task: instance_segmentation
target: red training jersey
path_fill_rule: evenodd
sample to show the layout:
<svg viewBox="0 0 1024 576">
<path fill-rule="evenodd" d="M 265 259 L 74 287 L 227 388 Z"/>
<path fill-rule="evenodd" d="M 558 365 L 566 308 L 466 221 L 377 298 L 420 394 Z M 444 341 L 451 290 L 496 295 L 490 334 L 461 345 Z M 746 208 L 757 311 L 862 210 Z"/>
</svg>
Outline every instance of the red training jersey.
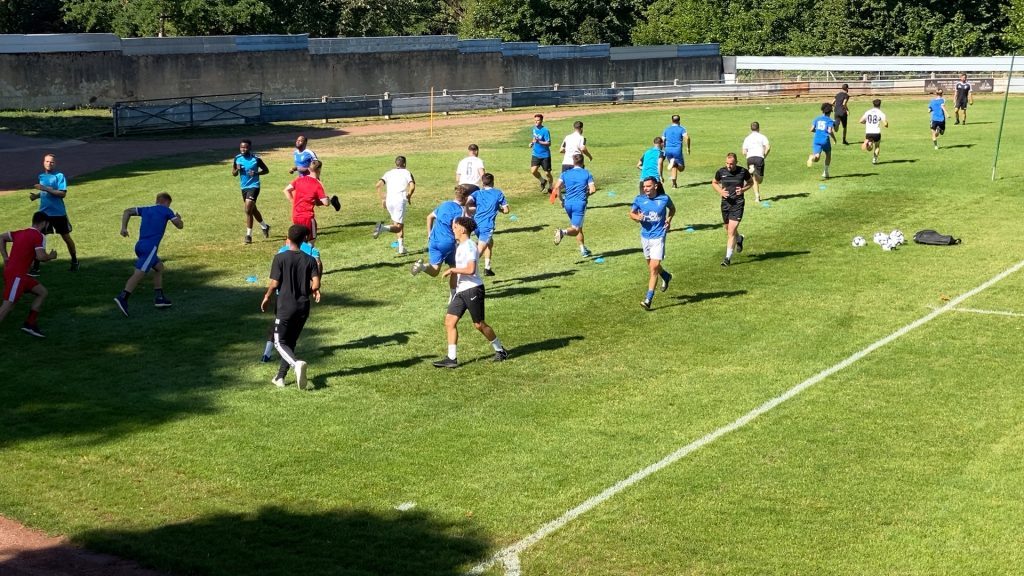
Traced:
<svg viewBox="0 0 1024 576">
<path fill-rule="evenodd" d="M 35 258 L 35 252 L 37 247 L 45 247 L 45 239 L 42 233 L 33 227 L 12 232 L 13 243 L 9 252 L 9 257 L 4 272 L 7 277 L 21 276 L 27 274 Z"/>
<path fill-rule="evenodd" d="M 290 183 L 294 190 L 292 217 L 293 221 L 302 221 L 310 219 L 314 216 L 314 209 L 316 205 L 321 204 L 321 199 L 326 199 L 326 195 L 322 185 L 315 177 L 303 175 L 297 178 Z"/>
</svg>

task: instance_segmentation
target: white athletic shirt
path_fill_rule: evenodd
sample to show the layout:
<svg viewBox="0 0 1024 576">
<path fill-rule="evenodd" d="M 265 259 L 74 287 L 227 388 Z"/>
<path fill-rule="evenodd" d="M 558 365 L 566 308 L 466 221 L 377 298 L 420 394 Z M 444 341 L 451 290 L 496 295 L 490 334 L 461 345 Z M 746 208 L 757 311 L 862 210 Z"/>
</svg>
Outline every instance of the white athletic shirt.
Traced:
<svg viewBox="0 0 1024 576">
<path fill-rule="evenodd" d="M 759 132 L 753 131 L 743 140 L 742 149 L 745 151 L 746 157 L 764 157 L 766 151 L 769 146 L 769 139 Z"/>
<path fill-rule="evenodd" d="M 381 178 L 385 183 L 386 187 L 386 201 L 391 202 L 396 202 L 405 199 L 409 184 L 413 181 L 413 177 L 409 170 L 402 168 L 395 168 L 385 173 Z"/>
<path fill-rule="evenodd" d="M 879 108 L 873 108 L 864 113 L 861 119 L 865 124 L 865 134 L 880 134 L 882 125 L 886 122 L 886 116 Z"/>
<path fill-rule="evenodd" d="M 565 153 L 563 160 L 563 165 L 574 165 L 573 156 L 577 154 L 582 154 L 582 149 L 585 145 L 586 139 L 581 133 L 574 131 L 565 137 L 562 143 L 562 147 L 564 147 Z"/>
<path fill-rule="evenodd" d="M 455 264 L 456 268 L 463 268 L 471 263 L 475 263 L 478 258 L 477 243 L 470 238 L 458 245 L 455 256 Z M 456 289 L 456 293 L 465 291 L 474 287 L 483 285 L 483 281 L 476 272 L 473 274 L 458 274 Z"/>
<path fill-rule="evenodd" d="M 457 169 L 457 173 L 459 177 L 459 184 L 470 184 L 479 186 L 481 184 L 480 180 L 481 172 L 484 168 L 484 163 L 479 157 L 473 156 L 468 156 L 459 162 Z"/>
</svg>

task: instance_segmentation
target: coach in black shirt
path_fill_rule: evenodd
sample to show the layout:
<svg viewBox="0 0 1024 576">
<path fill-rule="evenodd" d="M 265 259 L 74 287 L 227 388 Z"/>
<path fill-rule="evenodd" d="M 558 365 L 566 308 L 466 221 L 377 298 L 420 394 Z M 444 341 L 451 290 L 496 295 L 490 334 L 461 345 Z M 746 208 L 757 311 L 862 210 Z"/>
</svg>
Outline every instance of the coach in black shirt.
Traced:
<svg viewBox="0 0 1024 576">
<path fill-rule="evenodd" d="M 844 83 L 841 89 L 836 95 L 834 99 L 834 113 L 836 123 L 841 125 L 843 133 L 842 135 L 843 145 L 849 145 L 846 135 L 847 131 L 848 115 L 849 87 Z"/>
<path fill-rule="evenodd" d="M 289 368 L 294 366 L 298 388 L 305 389 L 307 384 L 306 363 L 296 358 L 294 351 L 298 339 L 309 316 L 310 300 L 320 302 L 320 276 L 316 260 L 299 249 L 309 234 L 309 229 L 300 225 L 292 225 L 288 231 L 287 250 L 275 255 L 271 267 L 269 284 L 261 305 L 261 310 L 265 312 L 273 292 L 277 291 L 276 317 L 274 328 L 274 345 L 281 358 L 279 370 L 272 382 L 282 388 Z"/>
<path fill-rule="evenodd" d="M 744 207 L 744 192 L 752 186 L 753 180 L 747 169 L 737 165 L 737 154 L 729 152 L 726 158 L 726 166 L 717 171 L 712 182 L 712 186 L 721 197 L 721 211 L 727 234 L 727 244 L 726 255 L 721 265 L 725 267 L 730 265 L 734 249 L 738 252 L 742 252 L 744 237 L 738 234 L 738 226 L 743 217 Z"/>
</svg>

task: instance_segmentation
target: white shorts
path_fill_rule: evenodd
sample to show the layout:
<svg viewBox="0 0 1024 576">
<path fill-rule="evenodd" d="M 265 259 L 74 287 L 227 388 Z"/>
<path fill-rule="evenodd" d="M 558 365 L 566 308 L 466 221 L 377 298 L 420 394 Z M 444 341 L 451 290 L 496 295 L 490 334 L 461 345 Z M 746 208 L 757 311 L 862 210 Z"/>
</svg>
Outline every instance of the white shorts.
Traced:
<svg viewBox="0 0 1024 576">
<path fill-rule="evenodd" d="M 386 202 L 386 207 L 393 222 L 401 224 L 404 223 L 404 216 L 408 202 L 404 196 L 400 199 L 388 199 Z"/>
<path fill-rule="evenodd" d="M 651 239 L 641 238 L 641 244 L 645 259 L 664 261 L 665 247 L 665 239 L 661 238 Z"/>
</svg>

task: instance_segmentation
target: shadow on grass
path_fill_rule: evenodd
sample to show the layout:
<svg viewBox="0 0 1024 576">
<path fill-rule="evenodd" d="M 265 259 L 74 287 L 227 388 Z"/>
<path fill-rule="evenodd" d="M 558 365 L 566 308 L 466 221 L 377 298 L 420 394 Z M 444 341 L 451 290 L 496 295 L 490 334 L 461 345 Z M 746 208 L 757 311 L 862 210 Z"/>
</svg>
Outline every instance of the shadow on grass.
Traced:
<svg viewBox="0 0 1024 576">
<path fill-rule="evenodd" d="M 361 576 L 373 574 L 401 574 L 431 576 L 455 576 L 463 573 L 474 562 L 486 556 L 492 544 L 482 530 L 468 519 L 444 520 L 422 510 L 405 511 L 335 510 L 323 512 L 297 512 L 269 505 L 251 513 L 220 513 L 146 530 L 97 529 L 74 535 L 73 541 L 88 548 L 131 557 L 155 568 L 172 573 L 223 576 L 242 574 L 324 576 Z M 47 550 L 26 552 L 23 556 L 48 554 Z M 4 564 L 26 559 L 17 557 L 0 565 L 1 574 Z"/>
<path fill-rule="evenodd" d="M 552 351 L 567 347 L 573 342 L 583 340 L 583 336 L 576 335 L 565 337 L 551 338 L 544 340 L 533 342 L 510 348 L 510 356 L 516 358 L 530 355 L 535 353 Z"/>
<path fill-rule="evenodd" d="M 384 336 L 374 335 L 364 337 L 342 344 L 331 346 L 325 346 L 320 348 L 320 352 L 324 355 L 333 355 L 335 352 L 343 350 L 352 350 L 378 348 L 387 346 L 402 345 L 408 343 L 410 336 L 418 333 L 414 331 L 408 331 L 406 332 L 398 332 Z"/>
<path fill-rule="evenodd" d="M 368 270 L 387 268 L 402 268 L 410 265 L 410 261 L 400 260 L 391 260 L 383 261 L 370 262 L 341 268 L 336 268 L 329 270 L 325 270 L 323 274 L 324 276 L 337 273 L 352 272 L 358 272 Z"/>
<path fill-rule="evenodd" d="M 531 287 L 526 286 L 518 287 L 506 287 L 498 288 L 493 291 L 487 291 L 487 298 L 501 298 L 515 296 L 526 296 L 536 294 L 547 289 L 559 289 L 560 285 L 547 285 L 549 286 Z"/>
<path fill-rule="evenodd" d="M 611 204 L 603 205 L 596 205 L 588 206 L 586 210 L 608 209 L 615 208 L 629 207 L 633 204 L 629 202 L 619 202 Z"/>
<path fill-rule="evenodd" d="M 660 307 L 656 306 L 652 311 L 679 306 L 696 304 L 704 301 L 711 300 L 737 297 L 747 294 L 748 290 L 735 290 L 733 291 L 703 292 L 687 295 L 683 295 L 675 297 L 676 302 L 665 306 Z"/>
<path fill-rule="evenodd" d="M 861 178 L 875 176 L 880 174 L 876 172 L 871 172 L 869 173 L 857 173 L 834 175 L 829 177 L 828 179 L 831 180 L 846 178 Z"/>
<path fill-rule="evenodd" d="M 367 374 L 398 368 L 406 368 L 414 366 L 432 357 L 425 355 L 418 356 L 379 364 L 358 366 L 346 368 L 327 373 L 319 374 L 313 374 L 311 380 L 314 389 L 319 389 L 326 388 L 328 379 Z"/>
<path fill-rule="evenodd" d="M 712 181 L 703 181 L 701 182 L 696 182 L 680 186 L 680 188 L 692 188 L 704 186 L 708 186 L 712 184 Z"/>
<path fill-rule="evenodd" d="M 592 258 L 611 258 L 628 255 L 639 253 L 642 253 L 642 248 L 636 247 L 631 248 L 626 248 L 605 252 L 595 253 Z"/>
<path fill-rule="evenodd" d="M 952 149 L 971 148 L 976 145 L 972 143 L 968 143 L 966 144 L 957 144 L 946 146 L 941 146 L 942 149 Z"/>
<path fill-rule="evenodd" d="M 537 225 L 533 226 L 529 226 L 513 228 L 510 228 L 502 230 L 496 230 L 493 235 L 508 234 L 520 233 L 527 232 L 538 232 L 548 228 L 548 225 Z"/>
<path fill-rule="evenodd" d="M 775 252 L 766 252 L 758 254 L 752 254 L 745 258 L 740 259 L 732 263 L 732 266 L 736 266 L 751 263 L 805 255 L 812 253 L 809 251 L 777 251 Z"/>
<path fill-rule="evenodd" d="M 722 229 L 724 225 L 719 223 L 707 224 L 709 223 L 699 223 L 697 224 L 685 225 L 681 227 L 674 227 L 667 233 L 686 233 L 686 229 L 689 228 L 695 232 L 703 230 L 714 229 Z"/>
<path fill-rule="evenodd" d="M 543 273 L 524 277 L 497 280 L 492 283 L 495 284 L 521 284 L 533 282 L 543 281 L 556 278 L 571 276 L 577 273 L 577 269 L 568 269 L 563 271 Z"/>
<path fill-rule="evenodd" d="M 916 159 L 898 159 L 894 160 L 879 161 L 878 165 L 889 164 L 894 164 L 915 163 L 919 160 Z"/>
<path fill-rule="evenodd" d="M 804 193 L 786 194 L 771 197 L 764 197 L 763 200 L 771 201 L 775 202 L 787 200 L 792 199 L 809 197 L 811 195 L 805 192 Z"/>
</svg>

